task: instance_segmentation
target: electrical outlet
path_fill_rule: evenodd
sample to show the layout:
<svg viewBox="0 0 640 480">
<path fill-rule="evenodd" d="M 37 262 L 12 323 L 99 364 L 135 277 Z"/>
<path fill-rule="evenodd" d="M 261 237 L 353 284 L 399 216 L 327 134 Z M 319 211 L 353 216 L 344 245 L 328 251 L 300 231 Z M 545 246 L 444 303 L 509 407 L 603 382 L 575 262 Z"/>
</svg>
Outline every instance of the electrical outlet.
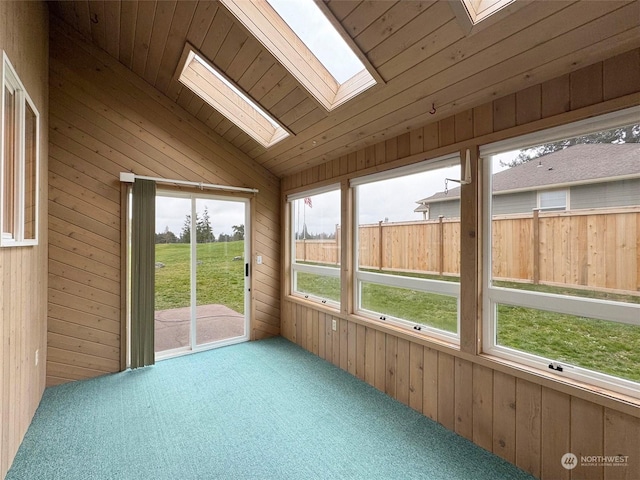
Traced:
<svg viewBox="0 0 640 480">
<path fill-rule="evenodd" d="M 257 255 L 256 259 L 256 263 L 257 265 L 261 265 L 263 262 L 262 256 L 261 255 Z"/>
<path fill-rule="evenodd" d="M 38 348 L 35 352 L 35 366 L 38 366 L 39 360 L 39 350 Z"/>
<path fill-rule="evenodd" d="M 332 319 L 332 330 L 335 331 L 337 330 L 337 321 L 334 319 Z"/>
</svg>

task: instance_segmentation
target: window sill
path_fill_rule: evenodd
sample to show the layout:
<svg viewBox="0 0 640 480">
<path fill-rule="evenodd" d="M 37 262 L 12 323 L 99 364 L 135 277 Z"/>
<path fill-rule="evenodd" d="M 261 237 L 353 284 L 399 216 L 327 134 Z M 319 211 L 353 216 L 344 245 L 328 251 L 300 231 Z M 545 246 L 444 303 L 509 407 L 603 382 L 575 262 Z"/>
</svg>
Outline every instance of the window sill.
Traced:
<svg viewBox="0 0 640 480">
<path fill-rule="evenodd" d="M 550 371 L 542 370 L 502 358 L 491 354 L 481 353 L 470 360 L 484 366 L 537 384 L 596 404 L 640 418 L 640 399 L 559 375 Z"/>
</svg>

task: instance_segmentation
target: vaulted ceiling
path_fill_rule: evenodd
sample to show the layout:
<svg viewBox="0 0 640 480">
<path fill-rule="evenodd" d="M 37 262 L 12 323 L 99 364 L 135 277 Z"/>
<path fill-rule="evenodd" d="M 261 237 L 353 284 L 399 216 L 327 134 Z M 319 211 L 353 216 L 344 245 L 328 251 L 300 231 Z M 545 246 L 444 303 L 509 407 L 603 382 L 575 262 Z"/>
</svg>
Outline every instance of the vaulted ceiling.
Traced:
<svg viewBox="0 0 640 480">
<path fill-rule="evenodd" d="M 433 121 L 640 46 L 640 2 L 610 0 L 588 1 L 518 0 L 472 29 L 464 22 L 458 0 L 445 1 L 333 0 L 325 2 L 327 13 L 333 16 L 384 81 L 343 105 L 328 113 L 224 6 L 214 1 L 99 1 L 77 0 L 50 2 L 52 13 L 119 61 L 276 175 L 290 174 Z M 187 41 L 294 134 L 267 150 L 176 80 L 176 70 Z"/>
</svg>

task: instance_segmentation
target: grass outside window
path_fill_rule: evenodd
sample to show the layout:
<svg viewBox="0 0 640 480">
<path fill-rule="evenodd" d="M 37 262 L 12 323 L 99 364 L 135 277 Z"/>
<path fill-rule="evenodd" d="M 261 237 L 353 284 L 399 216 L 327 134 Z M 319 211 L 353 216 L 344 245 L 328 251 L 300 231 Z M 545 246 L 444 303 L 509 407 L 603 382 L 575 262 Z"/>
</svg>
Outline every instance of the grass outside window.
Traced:
<svg viewBox="0 0 640 480">
<path fill-rule="evenodd" d="M 640 326 L 602 321 L 519 307 L 500 305 L 498 309 L 498 344 L 507 347 L 634 381 L 640 382 Z M 455 298 L 375 284 L 365 284 L 363 288 L 363 305 L 366 309 L 452 332 L 457 330 Z M 240 280 L 245 261 L 232 260 L 243 254 L 244 242 L 219 242 L 198 245 L 198 304 L 220 303 L 243 313 L 243 282 L 232 283 L 222 280 L 229 271 L 238 270 Z M 181 244 L 156 245 L 156 261 L 165 265 L 156 269 L 156 310 L 189 306 L 190 253 L 188 245 Z M 340 301 L 340 278 L 298 272 L 298 287 L 300 291 L 335 301 Z M 536 286 L 536 290 L 549 293 L 577 295 L 640 304 L 640 296 L 624 295 L 549 286 Z M 531 285 L 501 282 L 500 287 L 532 289 Z M 424 277 L 442 280 L 455 280 L 451 278 L 424 275 Z"/>
</svg>

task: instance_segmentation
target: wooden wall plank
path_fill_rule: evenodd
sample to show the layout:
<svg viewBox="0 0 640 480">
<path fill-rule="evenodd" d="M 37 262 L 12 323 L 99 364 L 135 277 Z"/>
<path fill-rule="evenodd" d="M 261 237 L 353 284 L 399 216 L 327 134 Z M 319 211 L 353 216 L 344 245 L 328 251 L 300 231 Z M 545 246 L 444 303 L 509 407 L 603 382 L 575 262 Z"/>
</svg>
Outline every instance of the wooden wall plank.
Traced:
<svg viewBox="0 0 640 480">
<path fill-rule="evenodd" d="M 473 364 L 469 361 L 458 358 L 455 361 L 455 385 L 454 389 L 455 399 L 455 431 L 460 435 L 471 440 L 473 439 Z"/>
<path fill-rule="evenodd" d="M 364 364 L 365 372 L 364 380 L 370 385 L 375 386 L 376 370 L 375 366 L 376 352 L 376 332 L 373 328 L 366 327 L 365 336 L 365 351 L 364 356 L 365 366 Z"/>
<path fill-rule="evenodd" d="M 399 338 L 397 342 L 397 355 L 396 378 L 396 393 L 395 398 L 406 405 L 409 405 L 410 383 L 410 344 L 409 340 Z M 422 139 L 420 139 L 420 144 L 422 143 Z"/>
<path fill-rule="evenodd" d="M 366 326 L 358 324 L 356 328 L 356 371 L 355 375 L 361 380 L 365 381 L 366 367 L 365 369 L 366 361 L 366 344 L 367 340 L 366 331 Z"/>
<path fill-rule="evenodd" d="M 570 75 L 571 100 L 571 109 L 577 109 L 603 101 L 603 85 L 602 81 L 603 75 L 603 66 L 601 62 L 581 69 L 575 72 Z"/>
<path fill-rule="evenodd" d="M 511 95 L 508 95 L 493 102 L 493 131 L 500 131 L 512 127 L 516 125 L 516 99 L 515 94 Z"/>
<path fill-rule="evenodd" d="M 604 455 L 626 457 L 615 462 L 619 465 L 614 464 L 605 467 L 604 476 L 605 480 L 613 479 L 630 480 L 640 478 L 640 455 L 636 454 L 640 451 L 640 419 L 636 417 L 632 417 L 620 412 L 609 409 L 605 409 L 604 426 Z"/>
<path fill-rule="evenodd" d="M 520 125 L 532 122 L 541 118 L 541 85 L 535 85 L 516 93 L 516 124 Z"/>
<path fill-rule="evenodd" d="M 541 468 L 541 386 L 521 379 L 517 379 L 516 386 L 516 465 L 540 478 Z"/>
<path fill-rule="evenodd" d="M 439 147 L 443 147 L 455 143 L 455 117 L 448 117 L 443 119 L 438 122 L 439 128 L 438 141 Z"/>
<path fill-rule="evenodd" d="M 577 456 L 578 460 L 578 464 L 571 472 L 571 478 L 578 478 L 587 480 L 604 478 L 604 469 L 602 466 L 582 465 L 580 461 L 580 456 L 596 456 L 604 454 L 604 408 L 579 398 L 571 397 L 571 452 Z"/>
<path fill-rule="evenodd" d="M 493 103 L 487 103 L 473 109 L 473 121 L 474 137 L 477 137 L 488 134 L 493 132 Z"/>
<path fill-rule="evenodd" d="M 422 413 L 423 405 L 424 361 L 424 347 L 414 342 L 410 342 L 409 363 L 409 406 L 415 410 Z"/>
<path fill-rule="evenodd" d="M 438 383 L 437 396 L 438 414 L 437 421 L 450 430 L 455 430 L 455 387 L 456 383 L 455 378 L 455 358 L 447 353 L 438 352 Z"/>
<path fill-rule="evenodd" d="M 356 369 L 357 347 L 357 334 L 356 336 L 357 327 L 355 323 L 351 322 L 347 322 L 347 366 L 346 370 L 353 375 L 356 376 Z"/>
<path fill-rule="evenodd" d="M 635 49 L 606 60 L 603 62 L 603 94 L 604 100 L 607 100 L 634 93 L 640 84 L 640 49 Z"/>
<path fill-rule="evenodd" d="M 493 420 L 493 453 L 515 464 L 516 456 L 516 382 L 514 377 L 495 370 L 493 378 L 493 393 L 494 397 Z"/>
<path fill-rule="evenodd" d="M 386 334 L 377 330 L 375 332 L 375 365 L 374 386 L 379 390 L 385 392 L 386 376 Z"/>
<path fill-rule="evenodd" d="M 397 360 L 398 338 L 392 335 L 386 335 L 385 352 L 385 393 L 395 398 L 397 389 Z"/>
<path fill-rule="evenodd" d="M 461 142 L 470 139 L 474 137 L 474 125 L 473 110 L 471 109 L 466 111 L 459 113 L 454 116 L 455 132 L 454 136 L 456 142 Z"/>
<path fill-rule="evenodd" d="M 571 107 L 570 92 L 571 92 L 570 83 L 570 76 L 568 74 L 548 81 L 541 84 L 541 115 L 544 118 L 570 111 Z"/>
<path fill-rule="evenodd" d="M 493 443 L 493 370 L 478 364 L 473 364 L 473 390 L 472 394 L 473 398 L 473 442 L 487 450 L 492 452 Z"/>
<path fill-rule="evenodd" d="M 569 395 L 543 387 L 541 394 L 541 421 L 542 425 L 541 434 L 542 441 L 541 458 L 541 478 L 548 479 L 568 480 L 570 476 L 570 470 L 563 467 L 561 461 L 563 455 L 570 452 L 570 422 L 571 414 L 570 407 L 571 399 Z"/>
<path fill-rule="evenodd" d="M 423 393 L 423 414 L 428 417 L 434 420 L 438 421 L 438 393 L 439 389 L 438 380 L 439 378 L 438 374 L 439 368 L 438 362 L 439 358 L 438 351 L 428 347 L 424 347 L 423 370 L 424 368 Z"/>
</svg>

